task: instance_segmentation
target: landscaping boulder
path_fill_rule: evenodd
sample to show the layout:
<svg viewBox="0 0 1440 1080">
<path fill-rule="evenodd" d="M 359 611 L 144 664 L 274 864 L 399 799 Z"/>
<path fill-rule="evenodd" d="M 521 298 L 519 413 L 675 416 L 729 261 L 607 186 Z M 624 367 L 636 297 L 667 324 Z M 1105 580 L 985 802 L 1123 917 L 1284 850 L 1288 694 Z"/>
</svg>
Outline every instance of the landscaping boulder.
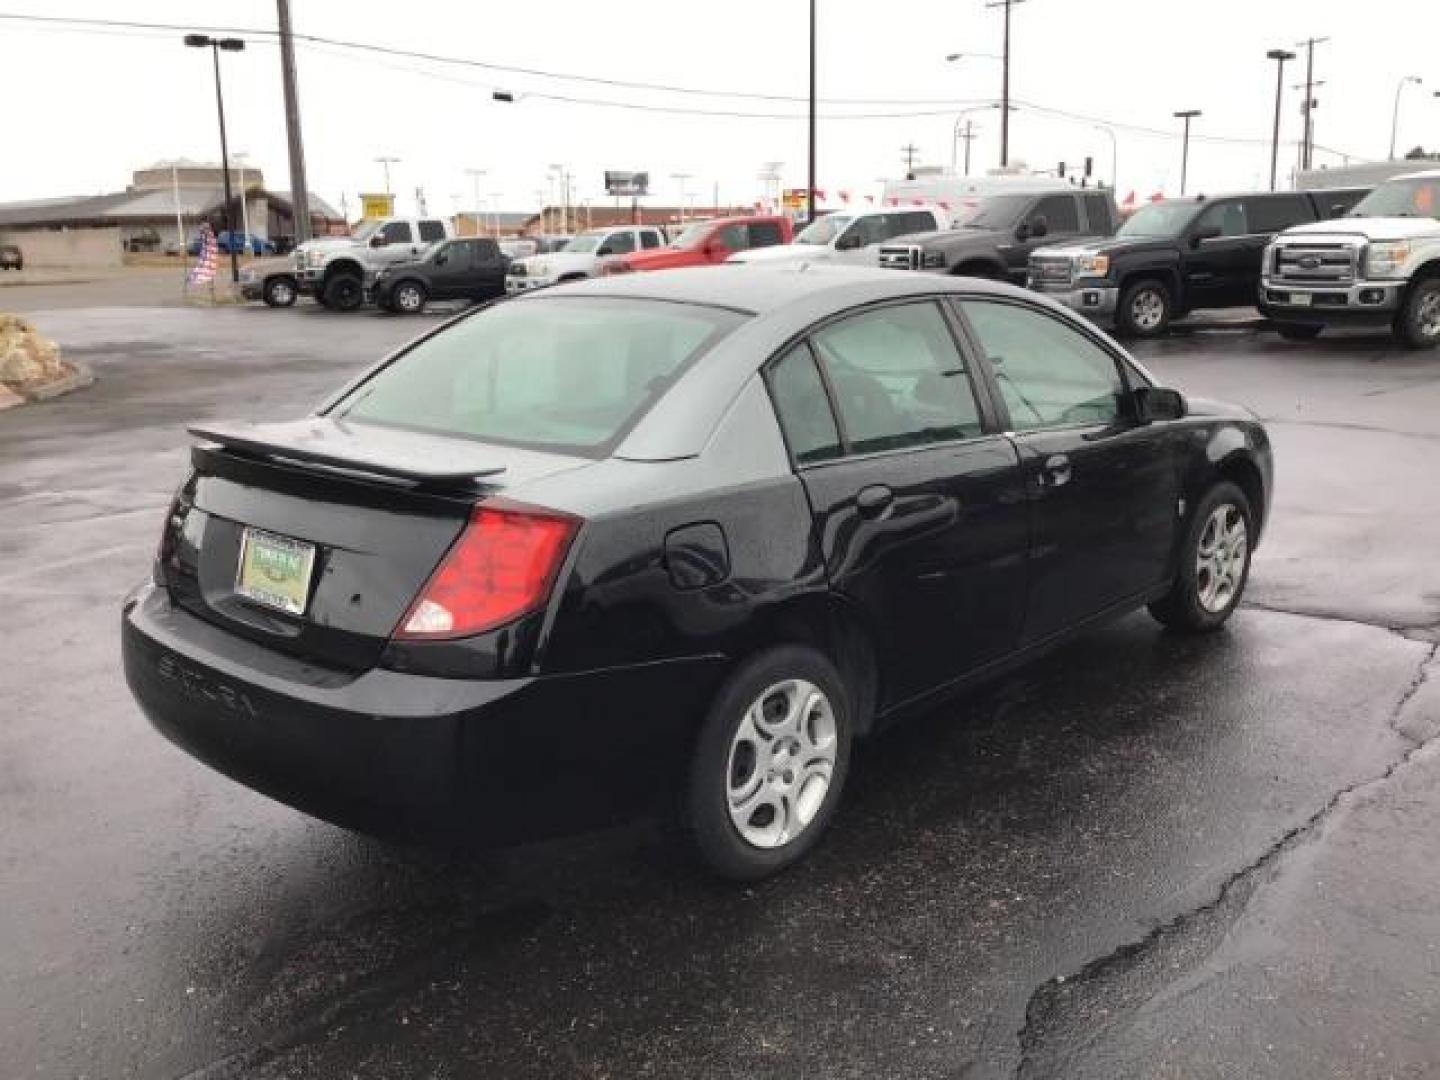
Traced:
<svg viewBox="0 0 1440 1080">
<path fill-rule="evenodd" d="M 16 315 L 0 314 L 0 383 L 23 394 L 72 375 L 74 370 L 60 358 L 60 351 L 55 342 L 38 334 L 27 321 Z"/>
</svg>

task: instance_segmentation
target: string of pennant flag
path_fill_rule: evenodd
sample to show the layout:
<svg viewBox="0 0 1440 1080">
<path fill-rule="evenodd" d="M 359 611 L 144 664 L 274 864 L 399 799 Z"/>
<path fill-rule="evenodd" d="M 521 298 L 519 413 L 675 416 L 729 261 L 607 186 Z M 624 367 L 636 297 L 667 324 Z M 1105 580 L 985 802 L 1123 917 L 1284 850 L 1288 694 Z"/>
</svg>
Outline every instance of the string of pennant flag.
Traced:
<svg viewBox="0 0 1440 1080">
<path fill-rule="evenodd" d="M 882 205 L 899 206 L 903 204 L 920 207 L 935 206 L 942 210 L 950 211 L 953 205 L 949 200 L 920 197 L 901 198 L 897 197 L 890 197 L 882 200 Z M 1134 208 L 1137 204 L 1137 191 L 1130 190 L 1120 205 L 1125 208 Z M 852 192 L 841 189 L 836 191 L 836 195 L 842 203 L 848 206 L 852 200 Z M 812 189 L 814 200 L 818 203 L 826 200 L 828 192 L 824 189 Z M 1149 196 L 1147 202 L 1156 203 L 1164 200 L 1166 196 L 1159 190 Z M 877 196 L 867 194 L 862 197 L 867 204 L 874 205 L 877 200 Z M 764 200 L 757 200 L 754 205 L 757 211 L 765 206 Z"/>
</svg>

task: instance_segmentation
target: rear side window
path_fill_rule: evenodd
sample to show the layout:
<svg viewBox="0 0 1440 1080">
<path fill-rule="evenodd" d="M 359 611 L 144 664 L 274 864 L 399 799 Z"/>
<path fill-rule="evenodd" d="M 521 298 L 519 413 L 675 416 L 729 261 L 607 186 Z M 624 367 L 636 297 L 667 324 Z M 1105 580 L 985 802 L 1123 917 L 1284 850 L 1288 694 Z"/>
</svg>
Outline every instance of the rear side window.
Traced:
<svg viewBox="0 0 1440 1080">
<path fill-rule="evenodd" d="M 1101 234 L 1113 232 L 1115 225 L 1110 210 L 1109 200 L 1104 195 L 1086 195 L 1084 199 L 1088 227 L 1091 232 Z"/>
<path fill-rule="evenodd" d="M 832 389 L 849 450 L 860 453 L 923 445 L 979 435 L 983 427 L 963 362 L 946 321 L 934 303 L 924 302 L 889 307 L 863 313 L 828 326 L 814 334 L 813 343 Z"/>
<path fill-rule="evenodd" d="M 1245 200 L 1249 232 L 1255 234 L 1268 234 L 1280 232 L 1296 224 L 1314 220 L 1314 215 L 1309 202 L 1304 195 L 1276 195 Z"/>
<path fill-rule="evenodd" d="M 472 241 L 473 247 L 473 255 L 476 261 L 490 261 L 496 259 L 500 254 L 498 244 L 492 239 L 485 238 Z"/>
<path fill-rule="evenodd" d="M 782 231 L 778 223 L 772 221 L 752 222 L 748 227 L 749 247 L 760 247 L 775 246 L 783 243 Z"/>
<path fill-rule="evenodd" d="M 837 425 L 811 351 L 807 345 L 801 344 L 782 357 L 770 370 L 769 384 L 777 415 L 792 455 L 799 465 L 832 459 L 842 454 Z"/>
<path fill-rule="evenodd" d="M 421 241 L 427 243 L 445 239 L 445 230 L 442 222 L 434 220 L 421 220 L 419 224 L 419 232 Z"/>
<path fill-rule="evenodd" d="M 395 221 L 386 224 L 381 228 L 380 233 L 386 244 L 407 243 L 412 242 L 412 232 L 409 222 Z"/>
<path fill-rule="evenodd" d="M 743 315 L 718 309 L 648 301 L 569 297 L 550 297 L 495 305 L 422 341 L 352 391 L 329 411 L 329 416 L 506 444 L 597 456 L 605 454 L 699 354 L 745 320 Z"/>
<path fill-rule="evenodd" d="M 1067 194 L 1042 198 L 1033 213 L 1037 216 L 1042 216 L 1046 219 L 1047 233 L 1073 233 L 1079 231 L 1078 213 L 1075 199 Z"/>
</svg>

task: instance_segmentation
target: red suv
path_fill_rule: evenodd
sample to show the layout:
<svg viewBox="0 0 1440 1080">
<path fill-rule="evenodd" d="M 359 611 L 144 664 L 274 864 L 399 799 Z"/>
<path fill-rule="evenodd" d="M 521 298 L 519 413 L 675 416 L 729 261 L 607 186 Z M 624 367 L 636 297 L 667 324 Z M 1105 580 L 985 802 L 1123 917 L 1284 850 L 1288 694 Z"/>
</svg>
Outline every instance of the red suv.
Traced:
<svg viewBox="0 0 1440 1080">
<path fill-rule="evenodd" d="M 724 263 L 728 257 L 738 251 L 790 243 L 793 235 L 791 221 L 782 216 L 745 216 L 712 219 L 688 225 L 667 247 L 636 252 L 604 262 L 601 274 L 643 271 Z"/>
</svg>

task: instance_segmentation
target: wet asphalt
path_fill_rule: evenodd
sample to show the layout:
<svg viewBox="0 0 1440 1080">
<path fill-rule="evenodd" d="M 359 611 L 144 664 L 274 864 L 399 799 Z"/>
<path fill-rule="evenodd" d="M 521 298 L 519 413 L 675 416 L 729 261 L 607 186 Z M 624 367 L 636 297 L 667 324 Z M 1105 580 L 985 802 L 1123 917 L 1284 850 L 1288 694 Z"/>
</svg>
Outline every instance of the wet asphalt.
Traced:
<svg viewBox="0 0 1440 1080">
<path fill-rule="evenodd" d="M 1193 393 L 1245 402 L 1270 421 L 1280 485 L 1245 607 L 1226 632 L 1200 641 L 1167 635 L 1141 614 L 1087 636 L 1037 666 L 862 747 L 835 831 L 808 862 L 779 879 L 747 888 L 712 882 L 675 851 L 664 821 L 483 855 L 405 848 L 365 839 L 308 819 L 211 773 L 152 732 L 128 696 L 117 664 L 118 601 L 147 571 L 164 504 L 185 470 L 188 419 L 298 415 L 361 366 L 435 319 L 150 306 L 44 308 L 17 289 L 3 295 L 100 375 L 90 390 L 0 416 L 0 977 L 0 1077 L 514 1078 L 1419 1077 L 1440 1074 L 1440 874 L 1433 836 L 1440 817 L 1440 508 L 1440 355 L 1405 354 L 1382 339 L 1349 336 L 1298 347 L 1250 330 L 1195 331 L 1136 351 L 1158 376 Z"/>
</svg>

